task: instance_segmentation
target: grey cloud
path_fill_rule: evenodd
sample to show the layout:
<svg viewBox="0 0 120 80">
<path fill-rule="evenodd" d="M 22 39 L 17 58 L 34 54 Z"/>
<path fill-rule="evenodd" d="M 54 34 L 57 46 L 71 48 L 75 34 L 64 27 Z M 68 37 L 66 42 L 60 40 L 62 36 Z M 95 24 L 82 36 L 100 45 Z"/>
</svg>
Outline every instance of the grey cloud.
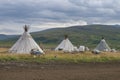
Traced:
<svg viewBox="0 0 120 80">
<path fill-rule="evenodd" d="M 120 6 L 120 1 L 118 0 L 0 0 L 0 24 L 3 25 L 7 24 L 12 25 L 15 27 L 20 26 L 24 24 L 37 25 L 42 25 L 42 24 L 51 22 L 54 23 L 54 22 L 59 23 L 60 21 L 60 23 L 64 22 L 63 23 L 67 22 L 67 23 L 72 20 L 73 21 L 77 21 L 81 20 L 86 21 L 90 24 L 97 22 L 101 23 L 110 21 L 110 22 L 114 21 L 118 22 L 120 21 L 120 17 L 119 12 L 120 14 L 120 9 L 119 4 Z M 5 28 L 1 26 L 0 26 L 0 27 Z M 8 27 L 9 26 L 5 27 L 8 28 Z"/>
</svg>

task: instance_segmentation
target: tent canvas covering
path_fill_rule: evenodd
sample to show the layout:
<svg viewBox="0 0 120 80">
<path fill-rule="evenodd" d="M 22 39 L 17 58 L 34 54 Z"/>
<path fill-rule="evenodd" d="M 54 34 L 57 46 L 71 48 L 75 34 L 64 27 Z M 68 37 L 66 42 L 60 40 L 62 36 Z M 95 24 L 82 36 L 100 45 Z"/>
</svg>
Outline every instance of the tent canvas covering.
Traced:
<svg viewBox="0 0 120 80">
<path fill-rule="evenodd" d="M 105 51 L 111 51 L 110 47 L 108 45 L 105 40 L 106 39 L 102 39 L 95 49 L 93 50 Z"/>
<path fill-rule="evenodd" d="M 28 53 L 29 54 L 32 49 L 36 49 L 40 51 L 42 53 L 44 53 L 42 50 L 34 40 L 31 35 L 27 32 L 27 28 L 25 27 L 24 29 L 25 31 L 18 40 L 9 50 L 10 53 Z"/>
<path fill-rule="evenodd" d="M 85 46 L 80 46 L 79 49 L 80 52 L 84 52 L 85 50 Z"/>
<path fill-rule="evenodd" d="M 61 50 L 67 52 L 73 52 L 74 51 L 74 47 L 70 40 L 67 38 L 63 40 L 55 49 L 57 51 Z"/>
</svg>

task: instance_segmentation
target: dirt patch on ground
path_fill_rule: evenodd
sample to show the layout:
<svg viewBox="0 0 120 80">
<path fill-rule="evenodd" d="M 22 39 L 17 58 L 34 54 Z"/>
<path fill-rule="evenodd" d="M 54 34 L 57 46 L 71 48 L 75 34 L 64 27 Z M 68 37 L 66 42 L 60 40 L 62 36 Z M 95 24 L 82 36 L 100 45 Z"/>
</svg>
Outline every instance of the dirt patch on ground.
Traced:
<svg viewBox="0 0 120 80">
<path fill-rule="evenodd" d="M 31 63 L 26 63 L 16 62 L 12 62 L 4 63 L 6 62 L 1 62 L 0 65 L 0 80 L 120 80 L 120 62 L 103 63 L 88 63 L 72 64 L 47 64 Z"/>
</svg>

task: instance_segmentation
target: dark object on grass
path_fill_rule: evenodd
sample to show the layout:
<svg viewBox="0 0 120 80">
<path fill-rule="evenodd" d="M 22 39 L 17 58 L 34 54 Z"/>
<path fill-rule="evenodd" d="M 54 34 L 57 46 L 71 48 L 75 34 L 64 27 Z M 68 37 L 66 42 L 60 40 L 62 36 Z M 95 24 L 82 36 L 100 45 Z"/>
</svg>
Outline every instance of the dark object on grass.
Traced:
<svg viewBox="0 0 120 80">
<path fill-rule="evenodd" d="M 37 49 L 31 49 L 31 50 L 30 54 L 33 55 L 41 55 L 42 53 Z"/>
<path fill-rule="evenodd" d="M 98 50 L 93 50 L 92 53 L 96 54 L 100 54 L 101 52 Z"/>
</svg>

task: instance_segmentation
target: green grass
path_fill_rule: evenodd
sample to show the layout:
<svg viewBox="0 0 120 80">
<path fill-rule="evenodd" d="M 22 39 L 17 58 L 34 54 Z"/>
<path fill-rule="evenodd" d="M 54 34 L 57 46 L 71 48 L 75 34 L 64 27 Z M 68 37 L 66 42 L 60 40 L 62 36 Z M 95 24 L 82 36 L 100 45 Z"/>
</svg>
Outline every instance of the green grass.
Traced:
<svg viewBox="0 0 120 80">
<path fill-rule="evenodd" d="M 74 63 L 89 62 L 107 62 L 120 61 L 120 53 L 105 53 L 97 54 L 93 54 L 89 52 L 81 53 L 72 54 L 70 53 L 56 52 L 50 51 L 52 52 L 48 52 L 44 55 L 38 56 L 33 56 L 29 54 L 17 54 L 1 53 L 0 56 L 0 61 L 8 62 L 9 61 L 14 61 L 23 62 L 21 61 L 28 62 L 32 62 L 47 63 Z"/>
</svg>

